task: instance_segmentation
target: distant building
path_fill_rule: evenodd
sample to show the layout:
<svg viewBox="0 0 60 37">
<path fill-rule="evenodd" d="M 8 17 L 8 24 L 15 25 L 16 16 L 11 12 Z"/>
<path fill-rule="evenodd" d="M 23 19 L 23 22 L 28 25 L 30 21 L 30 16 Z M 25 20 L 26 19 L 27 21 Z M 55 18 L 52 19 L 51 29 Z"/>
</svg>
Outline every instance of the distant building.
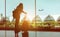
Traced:
<svg viewBox="0 0 60 37">
<path fill-rule="evenodd" d="M 60 25 L 60 15 L 57 19 L 57 24 Z"/>
<path fill-rule="evenodd" d="M 36 15 L 32 21 L 32 26 L 35 27 L 42 26 L 42 22 L 41 18 L 37 15 L 37 17 Z"/>
<path fill-rule="evenodd" d="M 55 21 L 53 17 L 50 15 L 49 15 L 45 18 L 44 23 L 44 25 L 47 26 L 51 26 L 51 27 L 55 25 Z"/>
</svg>

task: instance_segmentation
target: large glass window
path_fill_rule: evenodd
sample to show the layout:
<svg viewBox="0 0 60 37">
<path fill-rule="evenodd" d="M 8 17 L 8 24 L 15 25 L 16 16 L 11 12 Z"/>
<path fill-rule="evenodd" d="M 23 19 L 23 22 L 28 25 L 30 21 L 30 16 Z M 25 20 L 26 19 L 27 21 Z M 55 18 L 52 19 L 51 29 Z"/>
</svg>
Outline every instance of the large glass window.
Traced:
<svg viewBox="0 0 60 37">
<path fill-rule="evenodd" d="M 59 37 L 59 35 L 60 33 L 59 32 L 42 32 L 38 30 L 43 30 L 43 29 L 46 29 L 49 30 L 49 29 L 57 29 L 58 28 L 59 29 L 60 28 L 60 0 L 2 0 L 0 1 L 0 37 L 15 37 L 15 32 L 14 29 L 15 29 L 15 25 L 17 25 L 18 24 L 18 27 L 17 28 L 19 30 L 18 28 L 20 28 L 20 32 L 18 34 L 19 37 L 23 37 L 23 36 L 27 35 L 27 32 L 28 32 L 28 37 Z M 23 4 L 23 10 L 22 13 L 19 15 L 19 13 L 20 12 L 19 9 L 21 9 L 19 8 L 20 7 L 19 4 L 21 4 L 22 3 Z M 19 16 L 20 18 L 18 21 L 19 21 L 19 24 L 18 23 L 16 24 L 16 19 L 17 19 L 17 17 Z M 17 15 L 15 16 L 16 18 L 13 17 L 13 13 L 14 11 L 17 11 L 15 12 Z M 24 33 L 25 28 L 27 31 L 26 34 Z M 18 16 L 16 17 L 16 16 Z M 5 29 L 7 29 L 5 30 Z M 21 7 L 22 8 L 22 7 Z M 18 14 L 17 13 L 18 13 Z"/>
<path fill-rule="evenodd" d="M 24 20 L 28 21 L 30 26 L 33 26 L 31 24 L 32 23 L 32 19 L 35 17 L 35 6 L 34 5 L 36 4 L 34 3 L 35 0 L 6 0 L 6 16 L 7 18 L 6 19 L 8 19 L 8 21 L 9 23 L 6 25 L 8 27 L 8 26 L 10 27 L 13 28 L 16 25 L 14 23 L 16 23 L 13 21 L 14 18 L 13 18 L 13 12 L 15 9 L 17 9 L 18 6 L 20 3 L 23 3 L 23 11 L 26 12 L 27 14 L 21 13 L 21 15 L 20 14 L 19 27 L 21 27 L 23 23 Z M 6 31 L 6 35 L 7 35 L 7 37 L 12 37 L 15 36 L 15 34 L 14 31 Z M 31 31 L 28 31 L 29 34 L 28 35 L 30 35 L 29 37 L 32 37 L 35 36 L 35 33 L 33 32 L 31 33 Z M 21 32 L 20 31 L 18 35 L 19 35 L 19 37 L 22 37 L 23 35 L 22 35 L 22 31 Z M 31 35 L 31 34 L 34 34 L 34 35 Z M 19 15 L 17 14 L 17 15 Z M 26 17 L 26 18 L 25 17 Z M 24 18 L 25 18 L 25 19 Z M 13 34 L 13 35 L 12 35 Z"/>
<path fill-rule="evenodd" d="M 51 29 L 53 27 L 54 28 L 58 28 L 56 27 L 60 25 L 56 24 L 59 22 L 57 22 L 59 15 L 60 17 L 60 10 L 59 6 L 60 8 L 59 2 L 60 4 L 60 0 L 36 0 L 36 15 L 41 18 L 39 19 L 43 21 L 42 22 L 40 20 L 39 23 L 41 22 L 41 23 L 40 26 L 37 26 L 41 28 L 41 27 L 45 27 L 46 30 L 46 26 L 48 31 L 49 28 L 48 27 L 49 25 Z M 55 37 L 59 37 L 59 34 L 60 33 L 54 32 L 37 32 L 37 37 Z M 58 35 L 54 34 L 57 33 Z M 39 20 L 38 18 L 37 22 Z M 37 23 L 37 25 L 38 25 L 38 24 Z M 38 29 L 39 29 L 40 28 L 38 28 Z M 55 36 L 55 35 L 56 35 L 57 36 Z"/>
</svg>

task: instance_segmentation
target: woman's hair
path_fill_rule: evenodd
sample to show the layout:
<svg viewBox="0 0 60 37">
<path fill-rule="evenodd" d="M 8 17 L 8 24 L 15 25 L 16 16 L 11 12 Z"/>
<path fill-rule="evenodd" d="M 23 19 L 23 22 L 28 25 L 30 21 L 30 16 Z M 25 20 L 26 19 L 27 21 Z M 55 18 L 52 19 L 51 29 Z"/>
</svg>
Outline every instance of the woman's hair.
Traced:
<svg viewBox="0 0 60 37">
<path fill-rule="evenodd" d="M 18 10 L 23 10 L 23 3 L 20 3 L 17 7 Z"/>
</svg>

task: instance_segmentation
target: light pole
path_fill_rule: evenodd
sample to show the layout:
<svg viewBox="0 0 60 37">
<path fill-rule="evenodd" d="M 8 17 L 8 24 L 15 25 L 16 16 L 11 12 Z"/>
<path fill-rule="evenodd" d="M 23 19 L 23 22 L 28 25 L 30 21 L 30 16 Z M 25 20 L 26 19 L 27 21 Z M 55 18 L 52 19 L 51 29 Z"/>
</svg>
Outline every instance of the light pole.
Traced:
<svg viewBox="0 0 60 37">
<path fill-rule="evenodd" d="M 35 18 L 36 16 L 36 0 L 35 1 Z M 35 30 L 35 37 L 37 37 L 37 31 Z M 36 17 L 35 19 L 35 27 L 36 29 Z"/>
<path fill-rule="evenodd" d="M 5 1 L 5 21 L 6 19 L 6 0 Z M 5 37 L 6 37 L 6 20 L 5 22 Z"/>
<path fill-rule="evenodd" d="M 37 9 L 36 4 L 36 0 L 35 1 L 35 18 L 36 16 L 36 7 Z M 37 31 L 35 29 L 35 37 L 37 37 Z M 37 26 L 36 23 L 36 17 L 35 20 L 35 28 Z M 40 10 L 38 11 L 43 11 L 45 9 L 40 9 L 42 10 L 38 9 Z"/>
</svg>

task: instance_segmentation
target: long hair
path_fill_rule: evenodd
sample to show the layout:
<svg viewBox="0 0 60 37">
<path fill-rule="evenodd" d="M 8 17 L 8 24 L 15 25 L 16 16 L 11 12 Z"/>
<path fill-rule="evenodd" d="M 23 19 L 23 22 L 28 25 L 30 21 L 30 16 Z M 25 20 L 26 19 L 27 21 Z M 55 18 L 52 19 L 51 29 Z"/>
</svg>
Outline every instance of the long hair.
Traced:
<svg viewBox="0 0 60 37">
<path fill-rule="evenodd" d="M 20 3 L 17 7 L 18 10 L 23 11 L 23 3 Z"/>
</svg>

